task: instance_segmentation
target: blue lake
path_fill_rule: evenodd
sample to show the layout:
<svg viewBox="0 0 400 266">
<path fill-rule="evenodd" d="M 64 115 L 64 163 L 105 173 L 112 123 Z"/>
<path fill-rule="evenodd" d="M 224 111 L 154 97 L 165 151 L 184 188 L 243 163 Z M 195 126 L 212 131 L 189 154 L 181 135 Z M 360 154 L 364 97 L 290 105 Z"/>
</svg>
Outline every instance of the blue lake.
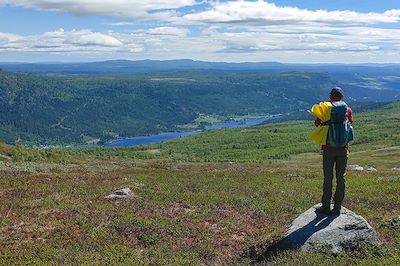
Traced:
<svg viewBox="0 0 400 266">
<path fill-rule="evenodd" d="M 275 115 L 270 117 L 246 119 L 239 121 L 230 121 L 222 123 L 209 126 L 204 130 L 200 130 L 181 132 L 171 132 L 161 133 L 156 135 L 135 137 L 115 140 L 109 143 L 104 144 L 99 146 L 106 147 L 128 147 L 161 142 L 191 135 L 198 134 L 205 131 L 226 128 L 238 128 L 254 126 L 270 120 L 273 120 L 281 115 Z"/>
</svg>

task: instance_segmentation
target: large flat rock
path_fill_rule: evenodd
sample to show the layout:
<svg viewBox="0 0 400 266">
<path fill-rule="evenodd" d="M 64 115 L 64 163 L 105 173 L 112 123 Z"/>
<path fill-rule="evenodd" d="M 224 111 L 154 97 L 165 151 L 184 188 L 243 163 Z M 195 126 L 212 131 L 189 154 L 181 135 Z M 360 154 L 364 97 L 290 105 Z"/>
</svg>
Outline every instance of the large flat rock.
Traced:
<svg viewBox="0 0 400 266">
<path fill-rule="evenodd" d="M 328 249 L 335 253 L 345 251 L 348 247 L 361 242 L 368 242 L 378 244 L 379 240 L 375 231 L 364 218 L 343 207 L 341 211 L 340 215 L 325 215 L 316 213 L 316 209 L 321 205 L 317 204 L 303 213 L 292 222 L 283 240 L 287 248 L 294 249 L 298 249 L 309 252 L 316 252 Z"/>
</svg>

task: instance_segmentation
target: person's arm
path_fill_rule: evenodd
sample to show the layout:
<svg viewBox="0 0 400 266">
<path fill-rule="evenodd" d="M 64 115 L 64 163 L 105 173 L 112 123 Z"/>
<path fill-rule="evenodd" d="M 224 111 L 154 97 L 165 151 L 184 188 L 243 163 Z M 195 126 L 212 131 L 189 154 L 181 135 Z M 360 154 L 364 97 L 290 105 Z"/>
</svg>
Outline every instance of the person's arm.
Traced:
<svg viewBox="0 0 400 266">
<path fill-rule="evenodd" d="M 354 120 L 353 115 L 352 109 L 349 107 L 348 108 L 348 119 L 350 123 L 353 123 Z"/>
</svg>

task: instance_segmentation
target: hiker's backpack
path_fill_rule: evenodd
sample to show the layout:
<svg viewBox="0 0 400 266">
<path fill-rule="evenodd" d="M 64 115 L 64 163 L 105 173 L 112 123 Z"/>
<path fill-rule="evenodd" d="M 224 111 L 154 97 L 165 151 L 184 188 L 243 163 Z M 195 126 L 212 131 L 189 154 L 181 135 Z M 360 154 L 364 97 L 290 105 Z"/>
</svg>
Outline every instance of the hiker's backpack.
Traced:
<svg viewBox="0 0 400 266">
<path fill-rule="evenodd" d="M 352 126 L 348 119 L 348 108 L 347 104 L 343 101 L 336 102 L 332 102 L 331 118 L 329 121 L 329 127 L 327 139 L 327 145 L 337 148 L 341 148 L 345 147 L 348 143 L 354 139 L 353 130 Z"/>
</svg>

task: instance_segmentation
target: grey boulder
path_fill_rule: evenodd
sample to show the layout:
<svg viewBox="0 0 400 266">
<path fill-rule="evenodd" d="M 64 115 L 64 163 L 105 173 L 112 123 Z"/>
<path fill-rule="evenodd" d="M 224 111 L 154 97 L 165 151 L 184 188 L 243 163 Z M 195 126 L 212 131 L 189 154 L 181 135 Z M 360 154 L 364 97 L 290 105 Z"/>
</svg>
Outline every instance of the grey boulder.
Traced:
<svg viewBox="0 0 400 266">
<path fill-rule="evenodd" d="M 374 244 L 379 244 L 379 240 L 375 231 L 364 218 L 343 207 L 342 208 L 340 215 L 325 215 L 317 213 L 316 210 L 321 204 L 317 204 L 303 213 L 292 222 L 285 236 L 281 241 L 285 242 L 286 249 L 299 249 L 308 252 L 319 252 L 327 249 L 334 253 L 338 253 L 344 251 L 350 247 L 356 245 L 361 242 L 364 243 L 368 242 Z"/>
</svg>

